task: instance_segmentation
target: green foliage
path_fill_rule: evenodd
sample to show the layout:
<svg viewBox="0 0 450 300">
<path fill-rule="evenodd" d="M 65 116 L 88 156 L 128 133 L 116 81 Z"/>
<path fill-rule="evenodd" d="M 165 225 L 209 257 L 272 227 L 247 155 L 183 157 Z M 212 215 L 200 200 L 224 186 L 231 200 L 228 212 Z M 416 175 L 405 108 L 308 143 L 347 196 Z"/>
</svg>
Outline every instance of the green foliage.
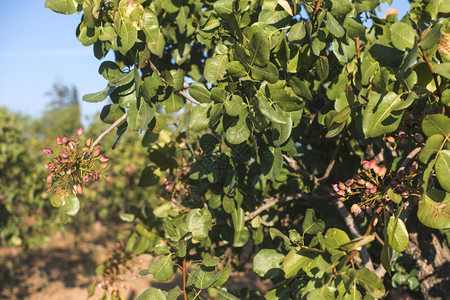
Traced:
<svg viewBox="0 0 450 300">
<path fill-rule="evenodd" d="M 374 14 L 380 2 L 334 0 L 321 2 L 223 0 L 213 1 L 136 1 L 132 0 L 102 1 L 47 1 L 46 6 L 60 13 L 83 13 L 76 35 L 83 45 L 93 45 L 95 57 L 102 60 L 109 51 L 114 51 L 115 61 L 102 62 L 99 73 L 109 82 L 104 90 L 84 97 L 88 102 L 99 102 L 109 97 L 112 103 L 105 105 L 100 117 L 105 123 L 117 125 L 117 140 L 129 129 L 142 132 L 142 144 L 149 153 L 139 181 L 163 198 L 161 202 L 145 203 L 146 195 L 137 193 L 133 199 L 139 204 L 127 208 L 125 218 L 162 238 L 167 246 L 155 246 L 153 242 L 138 242 L 137 228 L 129 233 L 125 253 L 151 253 L 162 256 L 145 271 L 162 281 L 172 278 L 174 265 L 180 265 L 183 276 L 187 276 L 185 265 L 188 260 L 195 265 L 183 286 L 172 292 L 194 300 L 205 288 L 216 288 L 218 298 L 235 299 L 233 295 L 219 288 L 227 279 L 231 265 L 240 266 L 244 246 L 254 244 L 262 249 L 253 258 L 253 270 L 260 276 L 272 278 L 277 284 L 264 296 L 268 299 L 362 298 L 361 290 L 369 297 L 381 298 L 385 292 L 381 279 L 371 270 L 355 262 L 354 256 L 375 239 L 372 230 L 384 235 L 385 242 L 379 258 L 371 244 L 372 258 L 390 270 L 390 248 L 403 252 L 408 242 L 408 232 L 401 216 L 404 209 L 418 201 L 418 218 L 427 226 L 443 229 L 449 227 L 449 152 L 450 122 L 448 116 L 449 62 L 449 5 L 426 1 L 415 1 L 409 13 L 399 21 L 393 13 L 381 19 Z M 355 216 L 366 214 L 367 234 L 353 240 L 339 228 L 342 223 L 326 210 L 329 201 L 344 201 Z M 170 298 L 171 293 L 150 289 L 140 297 Z M 133 157 L 120 157 L 121 164 L 133 164 Z M 321 210 L 322 222 L 311 207 Z M 223 259 L 223 267 L 213 264 L 218 258 Z M 374 25 L 363 27 L 368 17 Z M 76 200 L 68 211 L 75 212 Z M 418 161 L 414 159 L 423 146 Z M 373 158 L 385 155 L 378 162 Z"/>
</svg>

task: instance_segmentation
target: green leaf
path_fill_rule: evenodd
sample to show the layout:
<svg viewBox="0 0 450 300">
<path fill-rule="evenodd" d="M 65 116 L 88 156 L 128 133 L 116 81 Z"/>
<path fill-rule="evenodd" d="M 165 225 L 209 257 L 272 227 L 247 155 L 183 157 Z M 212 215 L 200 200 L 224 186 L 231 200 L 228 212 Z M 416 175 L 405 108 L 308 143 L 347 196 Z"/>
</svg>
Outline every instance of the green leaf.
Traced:
<svg viewBox="0 0 450 300">
<path fill-rule="evenodd" d="M 408 244 L 409 240 L 409 236 L 406 227 L 405 223 L 400 219 L 393 216 L 391 216 L 388 223 L 387 228 L 387 232 L 389 239 L 389 245 L 395 250 L 399 252 L 403 252 L 406 248 Z"/>
<path fill-rule="evenodd" d="M 327 12 L 326 17 L 326 27 L 329 31 L 330 33 L 336 37 L 340 38 L 344 36 L 345 32 L 344 28 L 341 25 L 333 16 L 330 12 Z"/>
<path fill-rule="evenodd" d="M 118 37 L 118 41 L 117 41 L 120 53 L 124 55 L 133 47 L 136 42 L 137 38 L 137 30 L 135 26 L 134 25 L 127 22 L 122 22 L 120 28 L 120 29 Z"/>
<path fill-rule="evenodd" d="M 45 7 L 50 9 L 57 13 L 64 14 L 68 15 L 77 12 L 77 2 L 74 0 L 46 0 L 45 5 Z"/>
<path fill-rule="evenodd" d="M 227 55 L 216 55 L 216 56 L 212 58 L 208 58 L 205 63 L 204 74 L 205 79 L 209 82 L 213 84 L 217 84 L 218 82 L 219 81 L 223 79 L 227 71 L 228 57 Z"/>
<path fill-rule="evenodd" d="M 239 115 L 242 110 L 243 106 L 242 107 L 243 99 L 238 95 L 234 95 L 230 97 L 224 102 L 224 107 L 227 114 L 234 117 Z"/>
<path fill-rule="evenodd" d="M 142 29 L 146 37 L 146 41 L 151 43 L 157 41 L 159 37 L 160 31 L 159 26 L 158 17 L 154 11 L 148 8 L 145 11 L 143 21 L 143 25 Z"/>
<path fill-rule="evenodd" d="M 214 275 L 206 285 L 208 287 L 218 287 L 223 285 L 228 279 L 230 275 L 231 271 L 231 267 L 232 266 L 228 265 Z"/>
<path fill-rule="evenodd" d="M 357 269 L 356 278 L 357 282 L 366 290 L 368 294 L 376 298 L 381 298 L 385 293 L 385 288 L 380 278 L 373 272 L 366 268 L 362 268 L 358 270 Z"/>
<path fill-rule="evenodd" d="M 278 276 L 281 272 L 281 264 L 285 257 L 282 253 L 274 249 L 262 249 L 254 256 L 253 261 L 253 271 L 262 277 L 274 277 Z"/>
<path fill-rule="evenodd" d="M 239 116 L 238 121 L 234 120 L 231 126 L 226 129 L 226 135 L 225 133 L 226 140 L 232 144 L 240 144 L 244 142 L 249 138 L 250 134 L 250 130 L 247 124 L 246 110 L 242 110 L 241 114 Z"/>
<path fill-rule="evenodd" d="M 271 62 L 269 62 L 265 67 L 251 66 L 251 77 L 256 80 L 265 80 L 269 82 L 270 83 L 275 83 L 278 81 L 279 77 L 279 73 L 277 67 Z"/>
<path fill-rule="evenodd" d="M 312 99 L 312 94 L 305 81 L 300 80 L 298 77 L 290 77 L 288 80 L 289 86 L 291 86 L 294 93 L 301 97 L 311 101 Z"/>
<path fill-rule="evenodd" d="M 439 134 L 445 137 L 446 137 L 450 135 L 450 118 L 440 114 L 437 114 L 433 115 L 427 115 L 424 119 L 422 123 L 422 129 L 426 136 L 431 137 L 432 135 Z"/>
<path fill-rule="evenodd" d="M 440 23 L 436 23 L 427 33 L 424 38 L 420 41 L 419 46 L 420 46 L 422 50 L 426 51 L 436 46 L 438 43 L 441 36 L 441 32 L 442 24 Z"/>
<path fill-rule="evenodd" d="M 227 67 L 227 71 L 230 75 L 234 77 L 239 78 L 243 77 L 247 75 L 247 72 L 243 65 L 238 61 L 232 61 L 228 63 Z"/>
<path fill-rule="evenodd" d="M 333 0 L 331 1 L 332 5 L 331 12 L 332 14 L 337 16 L 342 15 L 344 15 L 348 13 L 352 10 L 353 6 L 351 1 L 349 0 Z"/>
<path fill-rule="evenodd" d="M 290 117 L 287 118 L 287 123 L 286 125 L 275 123 L 272 124 L 272 135 L 273 143 L 275 147 L 279 147 L 287 141 L 291 135 L 292 129 L 292 122 Z"/>
<path fill-rule="evenodd" d="M 442 76 L 448 78 L 446 79 L 450 79 L 450 63 L 441 63 L 439 64 L 433 64 L 434 70 L 436 73 Z"/>
<path fill-rule="evenodd" d="M 436 178 L 437 176 L 438 181 L 442 188 L 448 192 L 450 192 L 450 150 L 442 150 L 437 158 L 435 166 Z"/>
<path fill-rule="evenodd" d="M 117 76 L 115 76 L 109 80 L 109 86 L 113 87 L 114 86 L 122 86 L 127 84 L 133 81 L 134 79 L 134 72 L 129 71 L 131 72 L 121 73 Z"/>
<path fill-rule="evenodd" d="M 288 40 L 289 42 L 298 41 L 302 40 L 306 35 L 306 27 L 304 22 L 298 22 L 291 27 L 289 31 Z"/>
<path fill-rule="evenodd" d="M 80 202 L 78 198 L 74 195 L 70 195 L 65 198 L 65 202 L 62 207 L 66 208 L 65 209 L 65 213 L 70 216 L 75 216 L 79 210 L 80 208 Z"/>
<path fill-rule="evenodd" d="M 348 37 L 353 38 L 364 36 L 366 28 L 359 21 L 352 17 L 346 17 L 344 21 L 343 26 L 345 29 L 347 33 Z"/>
<path fill-rule="evenodd" d="M 217 293 L 218 293 L 217 298 L 217 300 L 239 300 L 241 299 L 233 295 L 232 294 L 220 289 L 216 289 Z"/>
<path fill-rule="evenodd" d="M 268 39 L 266 35 L 261 31 L 255 31 L 252 36 L 250 41 L 248 44 L 248 49 L 250 53 L 250 65 L 253 66 L 255 65 L 261 67 L 265 67 L 269 63 L 270 49 L 270 44 Z"/>
<path fill-rule="evenodd" d="M 210 120 L 210 109 L 212 105 L 210 101 L 210 104 L 202 103 L 199 104 L 194 107 L 191 113 L 191 115 L 189 119 L 189 128 L 195 131 L 199 131 L 208 128 Z"/>
<path fill-rule="evenodd" d="M 306 212 L 302 227 L 303 233 L 303 234 L 307 234 L 314 235 L 320 232 L 323 232 L 325 228 L 325 223 L 321 220 L 316 218 L 314 210 L 309 208 Z"/>
<path fill-rule="evenodd" d="M 306 271 L 316 255 L 302 249 L 298 251 L 295 249 L 291 249 L 284 259 L 282 265 L 282 270 L 283 268 L 285 278 L 288 279 L 296 276 L 301 269 Z"/>
<path fill-rule="evenodd" d="M 404 52 L 392 47 L 387 46 L 380 44 L 374 44 L 370 47 L 369 52 L 375 60 L 379 62 L 382 66 L 385 66 L 394 68 L 398 68 L 401 64 L 403 60 L 403 56 Z"/>
<path fill-rule="evenodd" d="M 173 266 L 173 261 L 170 254 L 162 257 L 158 260 L 151 263 L 148 269 L 148 272 L 153 275 L 156 280 L 160 281 L 167 281 L 171 279 L 174 273 Z"/>
<path fill-rule="evenodd" d="M 390 29 L 391 37 L 392 44 L 399 50 L 404 50 L 407 48 L 412 49 L 416 38 L 416 34 L 413 28 L 409 25 L 405 23 L 399 22 L 397 22 L 392 25 Z"/>
<path fill-rule="evenodd" d="M 154 247 L 154 251 L 155 255 L 171 254 L 169 248 L 167 244 L 159 244 Z"/>
<path fill-rule="evenodd" d="M 342 252 L 341 250 L 337 250 L 340 246 L 349 242 L 350 242 L 350 239 L 346 233 L 342 230 L 335 228 L 329 228 L 324 236 L 324 243 L 327 250 L 329 253 L 334 254 L 338 252 Z"/>
<path fill-rule="evenodd" d="M 211 93 L 203 84 L 198 82 L 195 82 L 190 85 L 189 89 L 189 93 L 193 98 L 201 103 L 210 103 L 211 101 Z"/>
<path fill-rule="evenodd" d="M 265 150 L 261 157 L 261 169 L 262 173 L 267 177 L 265 178 L 273 179 L 277 177 L 280 173 L 282 169 L 283 163 L 283 159 L 282 152 L 280 148 L 270 147 L 266 150 Z"/>
<path fill-rule="evenodd" d="M 397 106 L 403 104 L 401 97 L 393 92 L 378 94 L 374 92 L 369 92 L 369 102 L 363 114 L 363 131 L 366 138 L 379 136 L 385 133 L 389 133 L 397 129 L 404 111 L 397 111 Z"/>
<path fill-rule="evenodd" d="M 166 91 L 163 102 L 161 102 L 161 104 L 168 113 L 178 112 L 184 106 L 185 102 L 184 98 L 177 93 L 173 88 L 168 88 Z"/>
<path fill-rule="evenodd" d="M 450 194 L 440 190 L 436 189 L 432 189 L 423 196 L 419 202 L 418 210 L 417 215 L 420 221 L 425 225 L 432 228 L 440 229 L 449 228 L 450 226 Z"/>
<path fill-rule="evenodd" d="M 233 243 L 233 247 L 243 247 L 248 241 L 250 236 L 250 232 L 247 227 L 244 227 L 243 229 L 239 231 L 235 231 L 234 234 Z"/>
<path fill-rule="evenodd" d="M 105 79 L 109 81 L 114 78 L 120 76 L 122 73 L 120 67 L 115 63 L 111 61 L 104 61 L 100 66 L 98 71 Z"/>
<path fill-rule="evenodd" d="M 315 64 L 317 72 L 319 76 L 322 81 L 326 80 L 329 74 L 329 66 L 327 57 L 321 56 L 316 60 Z"/>
<path fill-rule="evenodd" d="M 419 159 L 422 163 L 427 164 L 429 160 L 432 156 L 440 151 L 442 147 L 442 142 L 443 144 L 445 137 L 440 134 L 434 134 L 428 138 L 424 147 L 421 151 L 419 155 Z"/>
<path fill-rule="evenodd" d="M 288 124 L 286 119 L 282 114 L 277 112 L 269 103 L 269 99 L 264 95 L 264 93 L 259 90 L 257 93 L 258 107 L 262 114 L 269 120 L 274 123 L 282 124 L 284 125 Z"/>
<path fill-rule="evenodd" d="M 402 196 L 398 194 L 395 193 L 392 189 L 393 188 L 389 188 L 387 192 L 387 196 L 388 196 L 390 200 L 397 204 L 400 204 L 402 200 Z"/>
<path fill-rule="evenodd" d="M 146 290 L 137 297 L 136 300 L 166 300 L 166 296 L 162 290 L 154 288 L 149 288 Z"/>
<path fill-rule="evenodd" d="M 192 233 L 192 238 L 196 240 L 202 240 L 208 237 L 209 229 L 211 226 L 212 218 L 211 214 L 208 209 L 197 209 L 199 208 L 190 210 L 186 218 L 186 224 L 188 231 Z"/>
<path fill-rule="evenodd" d="M 349 251 L 354 250 L 360 251 L 363 246 L 370 243 L 371 242 L 375 239 L 375 237 L 372 233 L 372 235 L 364 236 L 356 238 L 345 244 L 341 245 L 341 249 L 345 251 Z"/>
</svg>

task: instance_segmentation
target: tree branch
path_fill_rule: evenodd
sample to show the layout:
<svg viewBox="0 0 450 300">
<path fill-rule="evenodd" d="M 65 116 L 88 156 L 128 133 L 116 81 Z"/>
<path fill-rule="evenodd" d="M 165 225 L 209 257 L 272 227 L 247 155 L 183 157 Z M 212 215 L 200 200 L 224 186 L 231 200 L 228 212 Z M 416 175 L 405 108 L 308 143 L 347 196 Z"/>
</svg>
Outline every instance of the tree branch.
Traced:
<svg viewBox="0 0 450 300">
<path fill-rule="evenodd" d="M 244 220 L 247 221 L 251 220 L 266 210 L 267 210 L 274 206 L 278 203 L 282 203 L 291 201 L 295 199 L 301 198 L 305 196 L 303 193 L 296 193 L 298 194 L 291 195 L 287 195 L 279 197 L 280 198 L 276 197 L 269 198 L 264 200 L 266 203 L 247 215 L 245 216 Z"/>
<path fill-rule="evenodd" d="M 103 132 L 101 133 L 93 143 L 90 148 L 91 150 L 108 134 L 121 123 L 127 118 L 127 113 L 126 111 L 123 115 L 112 124 Z"/>
<path fill-rule="evenodd" d="M 397 172 L 397 176 L 400 176 L 401 173 L 404 172 L 405 169 L 407 164 L 422 150 L 422 146 L 418 146 L 420 147 L 417 147 L 408 154 L 406 158 L 402 163 L 400 167 Z"/>
</svg>

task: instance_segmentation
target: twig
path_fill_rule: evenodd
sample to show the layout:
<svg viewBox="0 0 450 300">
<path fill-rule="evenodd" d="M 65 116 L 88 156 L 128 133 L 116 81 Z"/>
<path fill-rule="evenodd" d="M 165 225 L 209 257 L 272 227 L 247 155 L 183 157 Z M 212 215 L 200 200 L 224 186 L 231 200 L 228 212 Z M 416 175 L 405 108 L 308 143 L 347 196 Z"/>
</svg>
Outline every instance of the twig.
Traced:
<svg viewBox="0 0 450 300">
<path fill-rule="evenodd" d="M 126 111 L 123 115 L 112 124 L 103 132 L 102 132 L 92 144 L 90 149 L 92 150 L 100 141 L 123 121 L 127 118 L 127 113 Z"/>
<path fill-rule="evenodd" d="M 402 163 L 400 167 L 397 172 L 397 176 L 400 176 L 401 173 L 404 172 L 406 165 L 422 150 L 422 146 L 418 146 L 420 147 L 417 147 L 408 154 L 406 158 Z"/>
<path fill-rule="evenodd" d="M 317 13 L 321 5 L 322 1 L 323 0 L 318 0 L 318 1 L 315 7 L 312 18 L 312 24 L 314 27 L 315 20 L 316 22 Z"/>
<path fill-rule="evenodd" d="M 192 103 L 197 104 L 199 104 L 199 102 L 191 97 L 186 91 L 189 87 L 190 86 L 188 83 L 184 82 L 183 85 L 184 90 L 177 91 L 178 93 Z M 160 72 L 154 64 L 149 60 L 147 60 L 149 64 L 151 69 L 159 75 L 157 76 L 161 76 L 161 74 Z M 164 85 L 167 86 L 167 85 L 164 81 Z"/>
<path fill-rule="evenodd" d="M 337 155 L 339 152 L 343 142 L 344 136 L 342 133 L 340 135 L 338 144 L 332 156 L 332 158 L 324 174 L 321 178 L 318 178 L 318 182 L 321 182 L 327 180 L 334 166 L 336 161 Z"/>
<path fill-rule="evenodd" d="M 182 281 L 183 287 L 182 291 L 184 298 L 184 300 L 186 300 L 188 299 L 187 295 L 186 286 L 186 271 L 187 273 L 186 267 L 187 255 L 185 255 L 183 259 L 182 266 Z M 185 239 L 185 246 L 187 246 L 187 239 Z"/>
</svg>

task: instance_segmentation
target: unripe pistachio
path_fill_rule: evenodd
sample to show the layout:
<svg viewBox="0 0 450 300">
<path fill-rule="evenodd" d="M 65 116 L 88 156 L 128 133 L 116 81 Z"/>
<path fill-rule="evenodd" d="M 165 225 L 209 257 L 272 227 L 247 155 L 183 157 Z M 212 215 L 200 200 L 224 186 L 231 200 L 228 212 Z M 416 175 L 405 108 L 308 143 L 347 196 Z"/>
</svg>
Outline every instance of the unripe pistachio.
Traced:
<svg viewBox="0 0 450 300">
<path fill-rule="evenodd" d="M 339 189 L 338 184 L 332 184 L 332 187 L 335 192 L 339 191 Z"/>
<path fill-rule="evenodd" d="M 340 182 L 338 183 L 339 189 L 344 190 L 345 190 L 346 187 L 344 183 Z"/>
<path fill-rule="evenodd" d="M 395 138 L 391 136 L 388 136 L 387 139 L 388 142 L 391 143 L 395 143 Z"/>
<path fill-rule="evenodd" d="M 67 169 L 66 172 L 67 175 L 70 175 L 72 171 L 72 169 Z"/>
<path fill-rule="evenodd" d="M 54 152 L 49 148 L 45 148 L 41 150 L 46 154 L 51 154 Z"/>
<path fill-rule="evenodd" d="M 82 148 L 82 151 L 85 152 L 89 152 L 90 148 L 86 146 Z"/>
<path fill-rule="evenodd" d="M 372 188 L 368 191 L 372 194 L 376 193 L 377 192 L 377 188 L 375 187 Z"/>
<path fill-rule="evenodd" d="M 341 196 L 345 195 L 345 191 L 344 190 L 340 190 L 336 192 L 337 194 Z"/>
<path fill-rule="evenodd" d="M 71 140 L 68 142 L 68 144 L 71 150 L 75 149 L 76 144 L 75 141 Z"/>
<path fill-rule="evenodd" d="M 80 137 L 83 133 L 83 129 L 84 128 L 80 127 L 77 132 L 77 137 Z"/>
<path fill-rule="evenodd" d="M 358 216 L 360 214 L 361 210 L 360 206 L 356 204 L 353 204 L 351 207 L 350 212 L 354 214 L 356 216 Z"/>
<path fill-rule="evenodd" d="M 53 179 L 54 178 L 50 175 L 48 175 L 46 179 L 46 182 L 49 184 L 51 184 Z"/>
<path fill-rule="evenodd" d="M 353 185 L 354 181 L 353 179 L 348 179 L 345 183 L 345 185 L 349 187 Z"/>
<path fill-rule="evenodd" d="M 374 185 L 370 182 L 366 182 L 365 185 L 366 188 L 370 189 L 374 187 Z"/>
<path fill-rule="evenodd" d="M 83 195 L 83 189 L 81 185 L 77 185 L 77 193 L 81 195 L 82 193 Z"/>
<path fill-rule="evenodd" d="M 370 164 L 367 160 L 363 160 L 362 163 L 362 167 L 365 171 L 366 170 L 370 169 Z"/>
<path fill-rule="evenodd" d="M 101 165 L 101 169 L 105 169 L 108 165 L 108 162 L 103 162 Z"/>
<path fill-rule="evenodd" d="M 90 147 L 88 146 L 90 146 L 92 142 L 91 138 L 88 138 L 86 141 L 86 146 Z"/>
<path fill-rule="evenodd" d="M 383 167 L 380 167 L 379 174 L 379 176 L 383 177 L 385 176 L 387 172 L 387 168 L 385 166 L 381 166 Z"/>
</svg>

